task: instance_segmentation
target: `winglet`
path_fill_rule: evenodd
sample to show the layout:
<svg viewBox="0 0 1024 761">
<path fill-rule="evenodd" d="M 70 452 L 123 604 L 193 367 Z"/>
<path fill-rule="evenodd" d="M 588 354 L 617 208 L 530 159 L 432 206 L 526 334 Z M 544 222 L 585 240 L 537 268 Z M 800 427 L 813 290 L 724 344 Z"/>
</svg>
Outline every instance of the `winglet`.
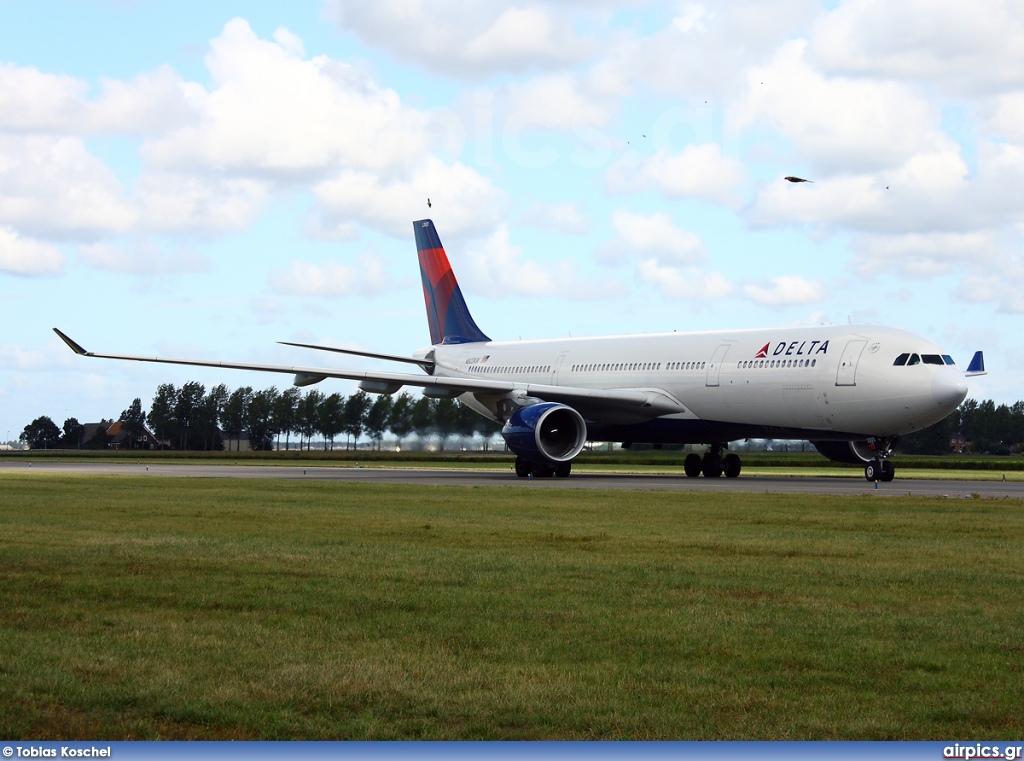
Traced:
<svg viewBox="0 0 1024 761">
<path fill-rule="evenodd" d="M 54 332 L 78 355 L 88 355 L 89 353 L 82 347 L 57 328 L 53 328 Z"/>
<path fill-rule="evenodd" d="M 975 352 L 964 376 L 970 377 L 984 375 L 988 374 L 985 368 L 983 352 L 979 350 Z"/>
</svg>

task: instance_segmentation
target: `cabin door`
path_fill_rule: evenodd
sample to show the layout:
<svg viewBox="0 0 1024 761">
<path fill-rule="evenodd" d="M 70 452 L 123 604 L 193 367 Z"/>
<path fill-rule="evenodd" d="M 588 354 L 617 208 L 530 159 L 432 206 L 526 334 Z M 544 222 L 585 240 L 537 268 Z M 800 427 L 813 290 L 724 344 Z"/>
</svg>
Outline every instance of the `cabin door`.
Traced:
<svg viewBox="0 0 1024 761">
<path fill-rule="evenodd" d="M 867 343 L 867 339 L 853 339 L 848 342 L 842 354 L 837 372 L 836 386 L 856 386 L 856 371 L 860 356 L 864 348 Z"/>
<path fill-rule="evenodd" d="M 723 344 L 716 349 L 709 364 L 706 379 L 706 387 L 718 387 L 720 371 L 723 360 L 730 347 L 728 344 Z"/>
</svg>

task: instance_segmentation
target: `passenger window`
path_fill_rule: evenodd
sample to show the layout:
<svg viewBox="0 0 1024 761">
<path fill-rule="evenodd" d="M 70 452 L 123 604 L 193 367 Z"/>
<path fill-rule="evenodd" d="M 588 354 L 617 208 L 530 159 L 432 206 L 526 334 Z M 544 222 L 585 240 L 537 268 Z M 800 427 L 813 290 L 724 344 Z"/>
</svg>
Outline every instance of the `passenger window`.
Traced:
<svg viewBox="0 0 1024 761">
<path fill-rule="evenodd" d="M 905 366 L 909 357 L 909 353 L 904 353 L 899 355 L 894 362 L 894 366 Z"/>
<path fill-rule="evenodd" d="M 941 355 L 926 354 L 921 356 L 924 364 L 935 365 L 940 365 L 940 366 L 944 364 Z"/>
<path fill-rule="evenodd" d="M 910 366 L 916 365 L 920 363 L 920 358 L 916 353 L 911 355 L 907 364 Z"/>
</svg>

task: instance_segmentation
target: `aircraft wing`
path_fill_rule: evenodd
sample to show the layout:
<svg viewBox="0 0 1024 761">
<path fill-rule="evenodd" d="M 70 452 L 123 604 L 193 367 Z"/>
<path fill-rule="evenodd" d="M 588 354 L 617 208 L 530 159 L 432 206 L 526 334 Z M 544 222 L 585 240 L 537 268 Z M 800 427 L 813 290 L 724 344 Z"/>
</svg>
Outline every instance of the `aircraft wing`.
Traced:
<svg viewBox="0 0 1024 761">
<path fill-rule="evenodd" d="M 610 414 L 624 414 L 649 420 L 660 415 L 685 412 L 684 407 L 677 399 L 658 389 L 598 389 L 558 386 L 499 380 L 438 376 L 391 372 L 362 371 L 320 367 L 275 365 L 214 360 L 127 355 L 90 352 L 55 327 L 54 331 L 76 354 L 87 357 L 291 374 L 297 386 L 309 385 L 330 378 L 360 381 L 362 387 L 371 392 L 393 393 L 404 385 L 447 392 L 472 393 L 499 396 L 514 393 L 547 401 L 566 403 L 577 408 L 583 416 L 600 419 Z"/>
</svg>

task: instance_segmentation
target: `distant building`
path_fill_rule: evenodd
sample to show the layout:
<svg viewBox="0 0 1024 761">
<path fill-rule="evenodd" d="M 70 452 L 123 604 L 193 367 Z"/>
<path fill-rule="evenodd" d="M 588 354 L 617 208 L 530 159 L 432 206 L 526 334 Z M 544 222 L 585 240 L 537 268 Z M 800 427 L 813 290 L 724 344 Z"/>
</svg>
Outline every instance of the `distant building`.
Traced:
<svg viewBox="0 0 1024 761">
<path fill-rule="evenodd" d="M 220 431 L 224 446 L 224 450 L 229 451 L 240 451 L 242 452 L 251 451 L 249 440 L 249 434 L 244 431 L 237 436 L 232 436 L 223 431 Z"/>
<path fill-rule="evenodd" d="M 961 454 L 970 451 L 970 446 L 966 439 L 962 433 L 954 433 L 950 438 L 950 448 L 953 453 Z"/>
<path fill-rule="evenodd" d="M 144 426 L 142 432 L 135 437 L 134 446 L 130 439 L 129 434 L 120 421 L 116 421 L 112 424 L 100 423 L 84 423 L 81 446 L 88 448 L 95 448 L 99 431 L 104 430 L 109 439 L 105 448 L 118 449 L 155 449 L 160 447 L 160 442 L 155 435 Z"/>
</svg>

